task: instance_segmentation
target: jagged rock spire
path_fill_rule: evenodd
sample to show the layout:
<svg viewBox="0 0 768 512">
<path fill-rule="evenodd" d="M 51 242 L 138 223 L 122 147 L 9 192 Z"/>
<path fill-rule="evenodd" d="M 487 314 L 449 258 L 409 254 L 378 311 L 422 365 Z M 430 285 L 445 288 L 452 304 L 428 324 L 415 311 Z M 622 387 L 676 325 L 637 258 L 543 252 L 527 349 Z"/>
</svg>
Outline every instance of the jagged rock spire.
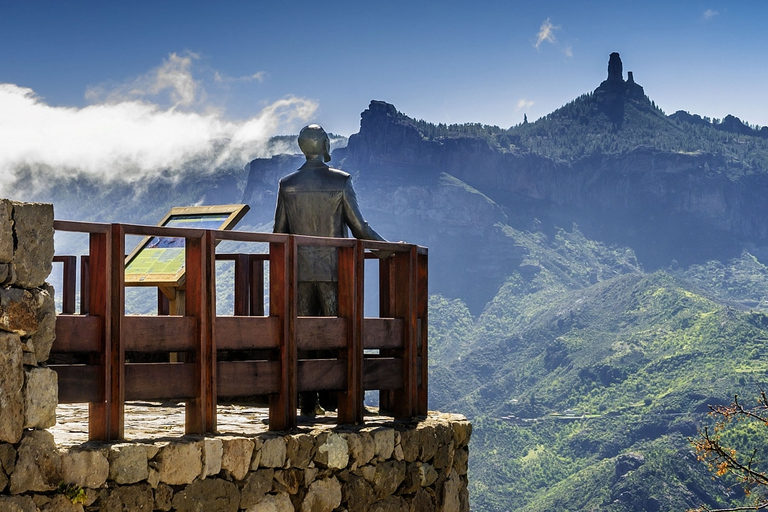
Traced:
<svg viewBox="0 0 768 512">
<path fill-rule="evenodd" d="M 619 82 L 623 81 L 623 68 L 619 52 L 614 52 L 610 54 L 608 66 L 608 76 L 607 80 L 610 82 Z"/>
</svg>

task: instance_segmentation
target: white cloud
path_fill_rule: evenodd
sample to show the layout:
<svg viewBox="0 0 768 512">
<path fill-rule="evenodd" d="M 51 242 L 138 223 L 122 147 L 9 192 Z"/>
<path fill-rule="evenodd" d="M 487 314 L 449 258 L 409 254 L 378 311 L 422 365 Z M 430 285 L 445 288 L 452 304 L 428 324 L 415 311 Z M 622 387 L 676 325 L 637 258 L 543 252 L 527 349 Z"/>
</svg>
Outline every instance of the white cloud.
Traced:
<svg viewBox="0 0 768 512">
<path fill-rule="evenodd" d="M 539 49 L 541 44 L 546 41 L 554 45 L 558 43 L 553 32 L 561 27 L 556 26 L 551 23 L 548 17 L 542 24 L 537 35 L 537 40 L 534 46 L 537 50 Z"/>
<path fill-rule="evenodd" d="M 253 74 L 239 77 L 230 77 L 226 75 L 222 74 L 217 71 L 214 75 L 214 80 L 218 83 L 246 82 L 251 82 L 255 81 L 261 83 L 267 78 L 268 74 L 264 71 L 259 71 Z"/>
<path fill-rule="evenodd" d="M 560 30 L 561 27 L 552 23 L 548 17 L 540 27 L 536 37 L 536 42 L 532 45 L 539 51 L 542 44 L 546 42 L 550 44 L 562 52 L 566 57 L 573 57 L 573 50 L 570 44 L 563 45 L 555 36 L 555 31 Z"/>
<path fill-rule="evenodd" d="M 528 100 L 523 98 L 518 101 L 517 106 L 515 110 L 517 111 L 529 108 L 533 106 L 534 105 L 534 101 Z"/>
<path fill-rule="evenodd" d="M 104 84 L 88 88 L 85 98 L 94 103 L 117 103 L 135 100 L 149 99 L 156 102 L 167 102 L 176 107 L 190 107 L 197 103 L 205 100 L 205 92 L 199 81 L 194 79 L 191 70 L 193 61 L 199 59 L 199 55 L 192 53 L 187 53 L 183 55 L 172 53 L 159 67 L 125 84 L 114 85 Z"/>
<path fill-rule="evenodd" d="M 241 166 L 254 157 L 267 156 L 267 142 L 270 135 L 294 131 L 312 116 L 317 107 L 316 103 L 305 98 L 286 97 L 267 106 L 248 120 L 236 122 L 226 120 L 219 112 L 209 109 L 204 113 L 184 111 L 176 106 L 199 102 L 201 96 L 185 62 L 174 54 L 159 68 L 148 75 L 154 76 L 154 80 L 142 81 L 121 100 L 118 94 L 109 94 L 102 102 L 82 108 L 53 107 L 47 104 L 30 89 L 11 84 L 0 84 L 0 173 L 0 189 L 12 182 L 20 169 L 46 169 L 59 175 L 75 175 L 83 173 L 108 179 L 136 180 L 161 171 L 179 172 L 194 162 L 195 168 L 214 168 L 224 165 Z M 145 100 L 144 96 L 165 90 L 169 90 L 173 105 L 164 107 Z"/>
<path fill-rule="evenodd" d="M 702 16 L 705 20 L 709 20 L 716 16 L 720 14 L 719 12 L 711 9 L 707 9 L 703 12 Z"/>
</svg>

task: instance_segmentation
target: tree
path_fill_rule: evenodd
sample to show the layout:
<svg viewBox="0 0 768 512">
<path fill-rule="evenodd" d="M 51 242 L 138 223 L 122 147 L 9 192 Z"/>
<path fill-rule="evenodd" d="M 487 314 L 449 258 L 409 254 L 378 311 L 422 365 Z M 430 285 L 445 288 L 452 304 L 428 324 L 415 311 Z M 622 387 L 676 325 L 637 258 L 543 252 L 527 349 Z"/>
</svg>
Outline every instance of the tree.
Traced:
<svg viewBox="0 0 768 512">
<path fill-rule="evenodd" d="M 693 512 L 718 512 L 756 510 L 768 510 L 768 476 L 764 462 L 761 458 L 758 448 L 747 449 L 743 446 L 744 436 L 732 435 L 738 431 L 753 430 L 757 428 L 761 435 L 768 435 L 768 397 L 762 389 L 755 407 L 745 407 L 736 396 L 731 404 L 724 406 L 710 406 L 712 416 L 718 417 L 713 428 L 706 427 L 699 432 L 699 436 L 691 441 L 695 448 L 699 459 L 705 462 L 717 477 L 732 477 L 741 485 L 750 503 L 743 506 L 713 509 L 703 506 Z M 754 446 L 760 446 L 765 451 L 765 445 L 752 439 L 746 439 Z"/>
</svg>

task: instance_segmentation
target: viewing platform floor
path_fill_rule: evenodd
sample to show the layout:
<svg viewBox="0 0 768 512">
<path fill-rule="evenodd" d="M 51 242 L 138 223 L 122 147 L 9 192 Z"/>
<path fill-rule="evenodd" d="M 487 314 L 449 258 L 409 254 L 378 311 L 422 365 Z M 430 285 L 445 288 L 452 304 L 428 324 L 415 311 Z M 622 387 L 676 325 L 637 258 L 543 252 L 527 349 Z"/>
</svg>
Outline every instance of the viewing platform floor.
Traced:
<svg viewBox="0 0 768 512">
<path fill-rule="evenodd" d="M 185 410 L 184 403 L 125 402 L 125 442 L 145 442 L 150 443 L 176 439 L 184 436 L 185 422 L 184 418 Z M 268 407 L 232 404 L 218 406 L 218 427 L 215 436 L 248 436 L 268 432 Z M 53 434 L 58 448 L 66 448 L 82 444 L 88 442 L 88 404 L 60 404 L 57 408 L 57 424 L 47 430 Z M 298 431 L 306 431 L 337 427 L 337 419 L 335 411 L 312 418 L 298 416 Z M 395 420 L 390 416 L 366 415 L 364 419 L 366 426 L 381 425 Z"/>
</svg>

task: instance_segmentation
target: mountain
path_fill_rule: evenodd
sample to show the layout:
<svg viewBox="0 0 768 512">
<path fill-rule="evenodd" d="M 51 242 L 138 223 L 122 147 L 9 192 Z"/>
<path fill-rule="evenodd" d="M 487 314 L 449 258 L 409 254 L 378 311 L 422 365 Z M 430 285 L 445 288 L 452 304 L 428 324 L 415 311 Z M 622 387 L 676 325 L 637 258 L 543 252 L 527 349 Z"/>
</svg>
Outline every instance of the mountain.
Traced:
<svg viewBox="0 0 768 512">
<path fill-rule="evenodd" d="M 729 115 L 721 121 L 681 111 L 667 116 L 624 69 L 618 54 L 610 55 L 607 78 L 594 89 L 541 119 L 505 128 L 478 124 L 444 125 L 411 118 L 386 102 L 373 100 L 361 116 L 360 131 L 333 150 L 331 164 L 352 173 L 363 214 L 383 237 L 428 245 L 430 270 L 430 407 L 467 414 L 474 422 L 470 480 L 473 511 L 562 510 L 660 511 L 743 503 L 743 496 L 712 478 L 704 465 L 697 461 L 687 440 L 708 422 L 706 405 L 729 402 L 734 394 L 749 397 L 767 383 L 768 367 L 764 364 L 768 334 L 768 219 L 768 129 L 752 127 Z M 244 169 L 188 169 L 183 173 L 164 173 L 135 183 L 49 175 L 44 171 L 19 175 L 11 193 L 19 199 L 53 201 L 57 218 L 154 223 L 173 205 L 245 202 L 252 207 L 238 229 L 271 230 L 278 180 L 304 162 L 288 137 L 278 137 L 271 143 L 288 153 L 251 161 Z M 74 253 L 81 241 L 57 238 L 57 251 Z M 733 435 L 745 447 L 756 437 L 753 431 Z"/>
</svg>

